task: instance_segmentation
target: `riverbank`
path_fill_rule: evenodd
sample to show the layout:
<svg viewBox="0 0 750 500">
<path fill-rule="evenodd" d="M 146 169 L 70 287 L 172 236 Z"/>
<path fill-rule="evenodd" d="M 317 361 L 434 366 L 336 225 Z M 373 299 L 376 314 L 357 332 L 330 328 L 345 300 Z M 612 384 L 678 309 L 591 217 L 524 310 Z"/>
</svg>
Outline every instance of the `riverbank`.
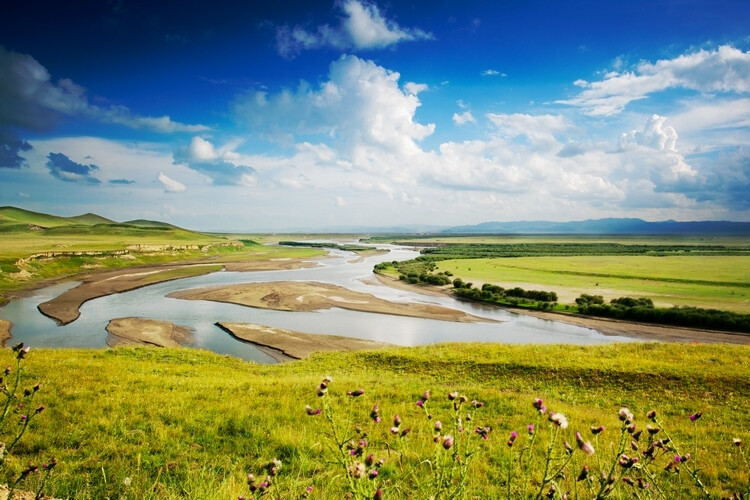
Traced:
<svg viewBox="0 0 750 500">
<path fill-rule="evenodd" d="M 357 311 L 458 322 L 482 322 L 493 321 L 457 310 L 430 304 L 390 302 L 366 293 L 358 292 L 329 283 L 280 281 L 276 282 L 246 283 L 233 285 L 176 291 L 168 294 L 168 297 L 189 300 L 207 300 L 231 303 L 258 308 L 286 311 L 305 312 L 339 308 Z"/>
<path fill-rule="evenodd" d="M 251 343 L 271 356 L 278 362 L 284 362 L 308 358 L 312 353 L 336 351 L 338 352 L 386 348 L 393 345 L 387 343 L 341 336 L 318 334 L 312 334 L 288 330 L 250 323 L 222 322 L 217 322 L 216 325 L 237 339 Z"/>
<path fill-rule="evenodd" d="M 647 341 L 699 343 L 722 343 L 746 345 L 750 343 L 750 336 L 740 333 L 657 325 L 585 316 L 559 312 L 539 311 L 521 308 L 505 307 L 512 312 L 531 316 L 546 320 L 566 323 L 592 329 L 609 336 L 622 336 Z M 420 293 L 434 295 L 456 297 L 449 289 L 424 284 L 412 285 L 398 279 L 376 273 L 375 278 L 381 283 L 398 289 L 414 291 L 416 288 Z"/>
</svg>

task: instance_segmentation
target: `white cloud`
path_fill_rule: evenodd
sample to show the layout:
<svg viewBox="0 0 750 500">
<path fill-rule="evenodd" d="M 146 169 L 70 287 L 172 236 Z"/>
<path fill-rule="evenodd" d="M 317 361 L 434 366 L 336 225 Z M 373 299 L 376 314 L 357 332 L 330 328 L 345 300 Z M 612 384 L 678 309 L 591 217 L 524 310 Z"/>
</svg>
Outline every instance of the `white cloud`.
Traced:
<svg viewBox="0 0 750 500">
<path fill-rule="evenodd" d="M 163 133 L 180 132 L 196 132 L 208 130 L 207 126 L 184 124 L 172 121 L 168 116 L 154 117 L 140 116 L 126 107 L 113 105 L 108 107 L 99 106 L 91 103 L 84 88 L 68 79 L 62 79 L 53 84 L 48 70 L 31 56 L 9 51 L 0 45 L 0 73 L 3 77 L 0 81 L 0 101 L 4 103 L 0 110 L 0 127 L 5 126 L 18 127 L 38 131 L 52 129 L 63 116 L 82 117 L 105 123 L 113 123 L 136 129 L 140 129 Z"/>
<path fill-rule="evenodd" d="M 197 136 L 192 139 L 189 147 L 189 151 L 192 158 L 199 161 L 204 161 L 213 160 L 219 157 L 218 156 L 213 145 L 209 141 Z"/>
<path fill-rule="evenodd" d="M 488 69 L 481 72 L 482 77 L 483 76 L 505 76 L 505 75 L 498 71 L 494 69 Z"/>
<path fill-rule="evenodd" d="M 407 82 L 404 86 L 404 90 L 410 94 L 415 95 L 419 94 L 421 92 L 429 89 L 429 86 L 425 84 L 421 84 L 412 82 Z"/>
<path fill-rule="evenodd" d="M 498 131 L 510 137 L 524 136 L 533 142 L 538 143 L 554 141 L 554 136 L 568 132 L 572 129 L 572 124 L 561 115 L 531 115 L 518 113 L 514 114 L 498 114 L 490 113 L 486 115 L 492 123 L 497 127 Z"/>
<path fill-rule="evenodd" d="M 383 17 L 377 5 L 366 1 L 352 0 L 348 0 L 338 4 L 344 15 L 339 26 L 333 27 L 326 24 L 318 26 L 315 31 L 309 31 L 299 26 L 292 28 L 288 26 L 278 27 L 276 35 L 277 49 L 283 57 L 292 58 L 303 50 L 325 47 L 331 47 L 339 49 L 369 49 L 382 48 L 402 42 L 423 39 L 433 39 L 432 35 L 417 28 L 407 28 L 399 26 L 396 22 Z"/>
<path fill-rule="evenodd" d="M 462 113 L 454 113 L 452 118 L 454 122 L 458 125 L 463 125 L 467 123 L 476 123 L 476 120 L 470 111 L 466 111 Z"/>
<path fill-rule="evenodd" d="M 644 99 L 651 94 L 673 88 L 680 88 L 702 92 L 747 93 L 750 89 L 750 52 L 745 52 L 728 45 L 724 45 L 713 51 L 704 50 L 680 56 L 673 59 L 660 60 L 655 63 L 641 62 L 633 71 L 623 73 L 616 71 L 608 73 L 603 80 L 588 83 L 580 79 L 573 83 L 586 89 L 571 99 L 558 101 L 560 103 L 580 107 L 587 114 L 594 116 L 609 116 L 619 113 L 632 101 Z"/>
<path fill-rule="evenodd" d="M 347 204 L 343 197 L 339 196 L 336 196 L 335 199 L 335 206 L 340 207 L 345 207 Z"/>
<path fill-rule="evenodd" d="M 186 191 L 186 186 L 178 181 L 175 180 L 169 177 L 162 172 L 160 172 L 157 179 L 163 186 L 166 192 L 178 193 Z"/>
</svg>

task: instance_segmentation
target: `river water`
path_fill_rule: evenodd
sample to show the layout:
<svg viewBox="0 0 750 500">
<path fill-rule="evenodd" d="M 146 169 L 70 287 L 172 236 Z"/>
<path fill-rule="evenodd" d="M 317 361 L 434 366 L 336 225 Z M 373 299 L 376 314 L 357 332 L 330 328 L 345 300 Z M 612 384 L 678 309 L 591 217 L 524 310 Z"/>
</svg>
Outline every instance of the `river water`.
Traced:
<svg viewBox="0 0 750 500">
<path fill-rule="evenodd" d="M 82 304 L 80 319 L 62 327 L 39 312 L 36 306 L 77 285 L 78 281 L 63 283 L 38 290 L 32 296 L 13 300 L 0 311 L 0 318 L 13 322 L 11 343 L 23 342 L 27 345 L 38 347 L 106 347 L 106 324 L 113 318 L 134 316 L 168 321 L 193 329 L 196 347 L 261 363 L 275 363 L 274 359 L 251 344 L 235 339 L 215 325 L 216 321 L 247 322 L 310 333 L 341 335 L 410 346 L 452 341 L 468 341 L 510 343 L 549 343 L 594 344 L 631 340 L 623 337 L 605 336 L 591 329 L 514 313 L 494 306 L 461 301 L 448 297 L 436 297 L 390 287 L 374 282 L 372 269 L 378 262 L 412 259 L 419 254 L 408 247 L 384 246 L 390 253 L 369 257 L 360 261 L 352 252 L 332 251 L 328 258 L 316 260 L 318 267 L 304 269 L 252 272 L 220 272 L 151 285 L 147 287 L 95 299 Z M 460 323 L 336 309 L 312 312 L 289 312 L 260 309 L 224 303 L 166 298 L 167 294 L 174 291 L 215 285 L 286 280 L 327 282 L 392 301 L 435 304 L 460 310 L 499 322 Z"/>
</svg>

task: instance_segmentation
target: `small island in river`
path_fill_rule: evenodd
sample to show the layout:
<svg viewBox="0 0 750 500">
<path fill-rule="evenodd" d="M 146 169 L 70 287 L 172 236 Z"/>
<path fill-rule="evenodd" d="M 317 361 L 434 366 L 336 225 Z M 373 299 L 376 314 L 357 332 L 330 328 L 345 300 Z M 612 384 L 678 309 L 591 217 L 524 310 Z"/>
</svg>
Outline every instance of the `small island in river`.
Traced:
<svg viewBox="0 0 750 500">
<path fill-rule="evenodd" d="M 208 300 L 238 304 L 252 307 L 285 311 L 313 311 L 334 308 L 334 307 L 358 311 L 458 322 L 494 321 L 484 318 L 474 316 L 458 310 L 436 305 L 419 303 L 403 303 L 387 301 L 366 293 L 359 292 L 328 283 L 310 282 L 281 281 L 277 282 L 246 283 L 234 285 L 184 290 L 170 293 L 167 297 L 192 300 Z"/>
</svg>

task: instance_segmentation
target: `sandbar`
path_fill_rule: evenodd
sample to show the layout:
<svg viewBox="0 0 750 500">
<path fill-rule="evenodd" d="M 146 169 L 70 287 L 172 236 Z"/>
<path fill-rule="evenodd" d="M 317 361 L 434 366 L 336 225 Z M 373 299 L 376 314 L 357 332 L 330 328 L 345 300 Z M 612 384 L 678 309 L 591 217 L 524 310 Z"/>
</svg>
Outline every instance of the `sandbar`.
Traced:
<svg viewBox="0 0 750 500">
<path fill-rule="evenodd" d="M 186 277 L 185 275 L 175 275 L 173 271 L 189 267 L 197 268 L 191 276 L 215 272 L 217 264 L 229 271 L 250 271 L 281 270 L 315 266 L 318 263 L 302 259 L 265 259 L 261 260 L 223 263 L 219 262 L 207 262 L 196 264 L 172 264 L 131 268 L 105 272 L 97 272 L 84 277 L 82 284 L 38 306 L 41 313 L 53 319 L 60 325 L 66 325 L 79 318 L 81 305 L 87 301 L 100 297 L 123 292 L 163 282 Z M 196 270 L 204 266 L 205 271 Z"/>
<path fill-rule="evenodd" d="M 366 293 L 359 292 L 328 283 L 310 282 L 279 281 L 273 282 L 249 283 L 178 291 L 170 293 L 167 297 L 192 300 L 207 300 L 232 303 L 258 308 L 286 311 L 313 311 L 336 308 L 368 312 L 458 322 L 486 322 L 491 320 L 471 315 L 458 310 L 431 304 L 390 302 Z"/>
<path fill-rule="evenodd" d="M 333 351 L 348 351 L 384 348 L 392 345 L 387 343 L 341 336 L 303 333 L 251 323 L 217 322 L 218 326 L 237 339 L 249 342 L 257 346 L 280 362 L 306 358 L 314 352 Z"/>
<path fill-rule="evenodd" d="M 110 320 L 106 328 L 109 334 L 106 342 L 110 347 L 123 346 L 139 346 L 180 347 L 192 344 L 193 340 L 191 328 L 176 325 L 170 322 L 136 317 L 125 317 Z"/>
<path fill-rule="evenodd" d="M 11 330 L 12 323 L 6 320 L 0 319 L 0 346 L 5 346 L 5 344 L 11 337 L 10 328 Z"/>
</svg>

